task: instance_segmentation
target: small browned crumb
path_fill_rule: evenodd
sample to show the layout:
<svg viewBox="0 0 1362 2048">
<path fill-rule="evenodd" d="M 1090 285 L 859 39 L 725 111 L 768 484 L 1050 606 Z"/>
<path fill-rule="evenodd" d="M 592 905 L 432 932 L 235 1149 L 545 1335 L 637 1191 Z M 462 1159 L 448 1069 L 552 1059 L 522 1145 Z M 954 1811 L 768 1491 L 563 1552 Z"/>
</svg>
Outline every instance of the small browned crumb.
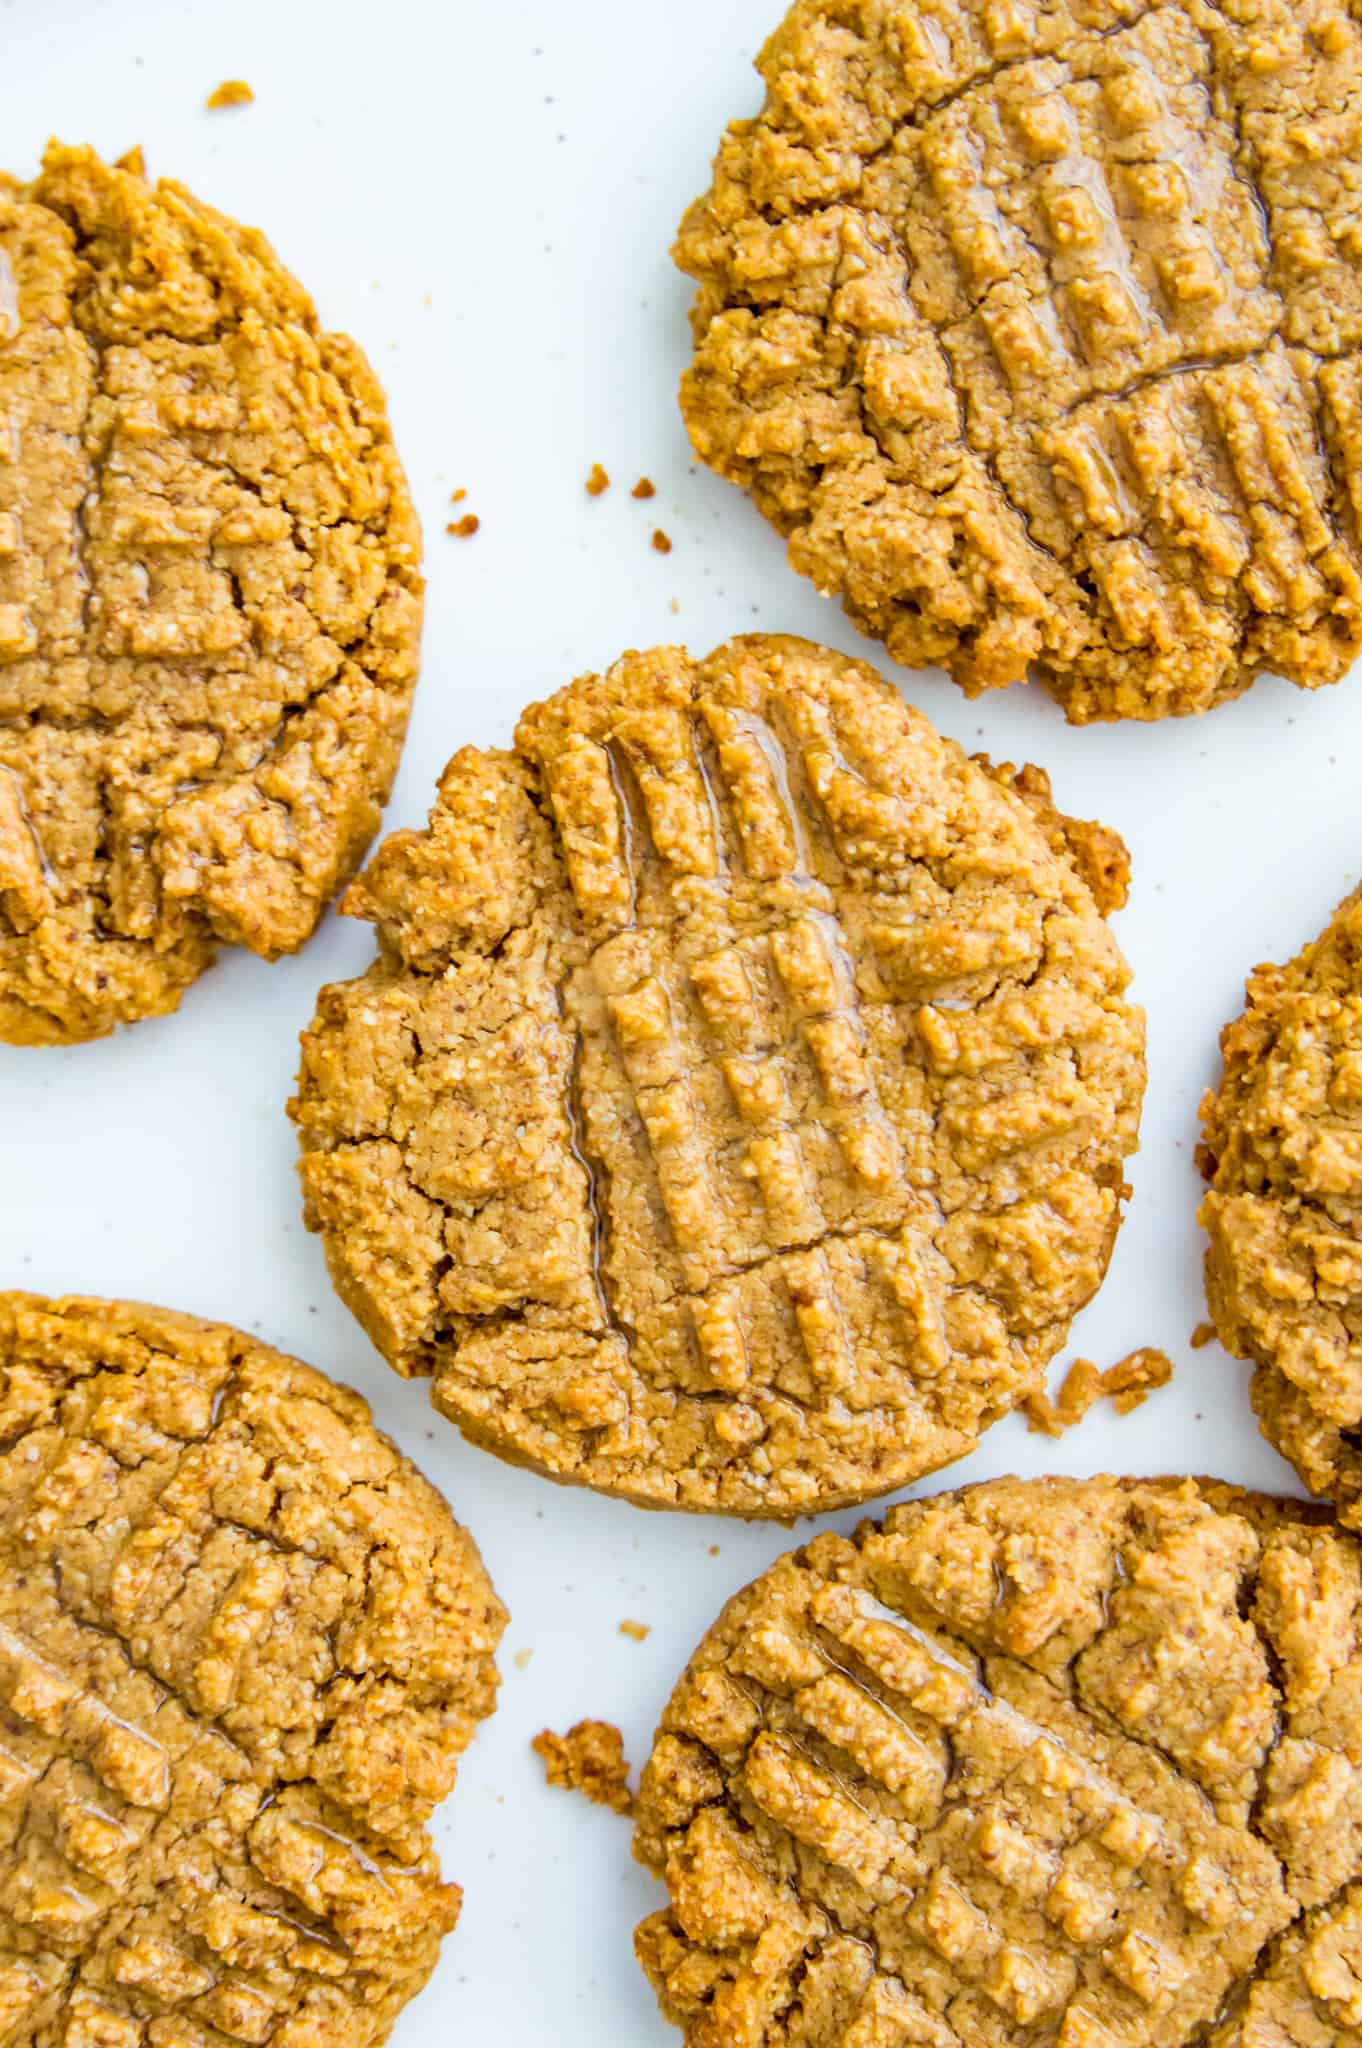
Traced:
<svg viewBox="0 0 1362 2048">
<path fill-rule="evenodd" d="M 633 1798 L 628 1785 L 628 1766 L 623 1754 L 623 1738 L 615 1725 L 587 1718 L 561 1736 L 545 1728 L 531 1744 L 544 1763 L 548 1784 L 584 1793 L 586 1797 L 623 1815 L 632 1812 Z"/>
<path fill-rule="evenodd" d="M 459 487 L 452 492 L 450 500 L 451 504 L 458 504 L 464 501 L 467 497 L 468 493 L 466 487 Z"/>
<path fill-rule="evenodd" d="M 718 1556 L 720 1553 L 720 1545 L 717 1543 L 709 1545 L 709 1554 L 712 1556 Z"/>
<path fill-rule="evenodd" d="M 1057 1401 L 1052 1401 L 1042 1390 L 1030 1396 L 1022 1405 L 1031 1431 L 1057 1437 L 1081 1420 L 1104 1392 L 1103 1376 L 1092 1361 L 1080 1357 L 1069 1369 L 1061 1386 Z"/>
<path fill-rule="evenodd" d="M 209 96 L 206 102 L 207 109 L 215 110 L 253 103 L 255 96 L 251 87 L 245 80 L 224 80 Z"/>
<path fill-rule="evenodd" d="M 651 479 L 645 475 L 640 477 L 631 490 L 631 496 L 637 500 L 645 500 L 653 498 L 656 494 L 656 488 Z"/>
<path fill-rule="evenodd" d="M 674 614 L 679 614 L 681 608 L 678 599 L 674 597 L 670 600 L 670 611 Z"/>
<path fill-rule="evenodd" d="M 664 530 L 658 528 L 653 531 L 651 545 L 656 551 L 662 554 L 669 554 L 672 550 L 673 543 Z"/>
<path fill-rule="evenodd" d="M 1063 1433 L 1054 1405 L 1045 1391 L 1038 1389 L 1029 1394 L 1020 1404 L 1019 1411 L 1025 1418 L 1028 1432 L 1057 1437 Z"/>
<path fill-rule="evenodd" d="M 623 1619 L 619 1624 L 619 1633 L 638 1642 L 645 1641 L 651 1631 L 650 1625 L 631 1619 Z"/>
<path fill-rule="evenodd" d="M 144 151 L 141 144 L 136 144 L 116 160 L 114 167 L 136 177 L 145 178 L 146 173 Z"/>
<path fill-rule="evenodd" d="M 1070 1368 L 1062 1383 L 1056 1405 L 1056 1412 L 1061 1430 L 1074 1426 L 1082 1420 L 1104 1393 L 1104 1376 L 1091 1359 L 1079 1358 Z"/>
<path fill-rule="evenodd" d="M 516 1668 L 523 1671 L 528 1668 L 533 1656 L 534 1652 L 532 1647 L 522 1647 L 515 1652 L 513 1660 Z"/>
<path fill-rule="evenodd" d="M 468 514 L 457 520 L 446 525 L 446 533 L 461 538 L 473 537 L 480 530 L 480 520 L 475 514 Z"/>
<path fill-rule="evenodd" d="M 594 497 L 600 496 L 609 488 L 610 480 L 608 473 L 600 463 L 594 463 L 586 481 L 585 488 L 588 494 Z"/>
<path fill-rule="evenodd" d="M 1070 1368 L 1053 1403 L 1042 1390 L 1032 1394 L 1020 1405 L 1030 1431 L 1056 1437 L 1083 1420 L 1099 1399 L 1111 1398 L 1119 1415 L 1127 1414 L 1142 1404 L 1150 1391 L 1169 1382 L 1173 1371 L 1172 1361 L 1162 1351 L 1144 1346 L 1128 1354 L 1105 1372 L 1100 1372 L 1092 1361 L 1079 1358 Z"/>
<path fill-rule="evenodd" d="M 1190 1347 L 1194 1350 L 1200 1350 L 1210 1343 L 1216 1335 L 1214 1325 L 1209 1322 L 1203 1321 L 1196 1326 L 1190 1337 Z"/>
<path fill-rule="evenodd" d="M 1102 1391 L 1112 1398 L 1118 1414 L 1129 1413 L 1142 1404 L 1150 1392 L 1168 1383 L 1173 1375 L 1173 1363 L 1162 1350 L 1142 1346 L 1128 1354 L 1102 1376 Z"/>
</svg>

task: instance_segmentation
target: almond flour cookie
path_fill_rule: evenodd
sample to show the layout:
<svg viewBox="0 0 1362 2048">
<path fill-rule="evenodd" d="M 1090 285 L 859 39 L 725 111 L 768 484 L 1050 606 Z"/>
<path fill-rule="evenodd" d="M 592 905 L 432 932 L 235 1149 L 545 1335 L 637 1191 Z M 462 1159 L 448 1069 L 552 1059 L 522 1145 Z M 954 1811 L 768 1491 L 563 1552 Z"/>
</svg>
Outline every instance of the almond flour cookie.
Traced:
<svg viewBox="0 0 1362 2048">
<path fill-rule="evenodd" d="M 1353 193 L 1362 171 L 1362 21 L 1338 0 L 919 0 L 797 0 L 759 58 L 767 99 L 757 118 L 734 122 L 719 149 L 711 190 L 688 212 L 674 253 L 699 284 L 682 406 L 697 454 L 745 488 L 789 542 L 790 559 L 905 664 L 941 663 L 971 694 L 1034 671 L 1074 721 L 1193 713 L 1240 692 L 1265 668 L 1308 688 L 1337 680 L 1362 646 L 1362 362 L 1362 251 Z"/>
<path fill-rule="evenodd" d="M 1343 902 L 1325 932 L 1286 966 L 1260 965 L 1248 979 L 1245 1012 L 1222 1033 L 1223 1073 L 1219 1090 L 1205 1095 L 1199 1160 L 1210 1187 L 1198 1213 L 1210 1239 L 1205 1268 L 1206 1300 L 1225 1348 L 1255 1363 L 1252 1396 L 1264 1435 L 1290 1460 L 1311 1491 L 1331 1498 L 1343 1523 L 1362 1529 L 1362 1066 L 1362 890 Z"/>
<path fill-rule="evenodd" d="M 667 1886 L 671 1903 L 640 1926 L 635 1946 L 667 2016 L 699 2048 L 1191 2048 L 1356 2048 L 1362 2041 L 1362 1787 L 1355 1740 L 1362 1673 L 1362 1549 L 1318 1511 L 1202 1481 L 1004 1481 L 901 1506 L 847 1538 L 821 1534 L 730 1601 L 671 1696 L 636 1798 L 636 1854 Z"/>
<path fill-rule="evenodd" d="M 90 150 L 51 147 L 33 185 L 0 177 L 0 1039 L 25 1045 L 88 1039 L 134 1019 L 171 1010 L 223 941 L 272 957 L 299 948 L 373 836 L 395 770 L 415 678 L 421 607 L 419 532 L 372 371 L 349 338 L 320 332 L 310 301 L 257 232 L 230 222 L 174 184 L 149 185 L 135 170 L 105 166 Z"/>
<path fill-rule="evenodd" d="M 1107 1267 L 1143 1090 L 1143 1018 L 1123 1000 L 1129 974 L 1100 914 L 1124 895 L 1125 853 L 1113 834 L 1059 817 L 1043 776 L 972 762 L 863 665 L 796 639 L 746 637 L 697 662 L 676 648 L 629 655 L 524 714 L 512 753 L 463 749 L 446 768 L 427 831 L 390 837 L 344 905 L 378 925 L 381 953 L 363 978 L 322 991 L 294 1102 L 308 1225 L 322 1233 L 334 1284 L 398 1372 L 431 1375 L 433 1402 L 473 1440 L 515 1461 L 653 1506 L 788 1517 L 887 1491 L 960 1454 L 1031 1389 Z"/>
<path fill-rule="evenodd" d="M 454 1780 L 457 1758 L 496 1698 L 494 1652 L 505 1618 L 473 1544 L 437 1493 L 375 1427 L 361 1397 L 229 1328 L 134 1305 L 0 1294 L 0 2038 L 11 2048 L 216 2048 L 226 2041 L 282 2048 L 372 2048 L 427 1977 L 459 1909 L 459 1887 L 443 1883 L 425 1823 Z"/>
</svg>

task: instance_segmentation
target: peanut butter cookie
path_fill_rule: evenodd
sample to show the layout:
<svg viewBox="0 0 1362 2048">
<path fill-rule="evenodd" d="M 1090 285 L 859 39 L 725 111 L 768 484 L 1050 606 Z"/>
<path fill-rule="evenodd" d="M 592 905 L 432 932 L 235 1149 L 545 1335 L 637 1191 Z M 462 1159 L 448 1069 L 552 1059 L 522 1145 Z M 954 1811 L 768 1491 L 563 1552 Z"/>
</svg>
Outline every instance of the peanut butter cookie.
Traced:
<svg viewBox="0 0 1362 2048">
<path fill-rule="evenodd" d="M 427 831 L 390 837 L 344 905 L 378 925 L 381 953 L 363 978 L 325 990 L 305 1045 L 297 1100 L 307 1221 L 322 1234 L 336 1287 L 400 1373 L 432 1375 L 432 1400 L 476 1442 L 541 1471 L 657 1506 L 788 1516 L 884 1492 L 970 1449 L 983 1429 L 1031 1390 L 1110 1258 L 1143 1086 L 1142 1017 L 1124 1002 L 1128 973 L 1100 912 L 1124 893 L 1124 850 L 1113 834 L 1059 817 L 1043 776 L 971 762 L 864 665 L 796 639 L 746 637 L 697 662 L 675 647 L 629 656 L 524 714 L 513 752 L 460 751 L 445 770 Z"/>
<path fill-rule="evenodd" d="M 473 1544 L 436 1493 L 373 1424 L 361 1397 L 229 1328 L 129 1304 L 0 1294 L 0 2033 L 9 2048 L 204 2048 L 227 2041 L 283 2048 L 372 2048 L 427 1977 L 459 1909 L 459 1887 L 442 1882 L 425 1822 L 454 1781 L 457 1758 L 495 1701 L 494 1652 L 505 1618 Z"/>
<path fill-rule="evenodd" d="M 1206 1301 L 1225 1348 L 1255 1363 L 1252 1396 L 1264 1435 L 1289 1459 L 1311 1491 L 1331 1498 L 1343 1523 L 1362 1529 L 1362 890 L 1344 901 L 1324 933 L 1285 967 L 1262 965 L 1248 978 L 1245 1013 L 1222 1033 L 1223 1076 L 1201 1105 L 1204 1130 L 1198 1161 L 1211 1184 L 1198 1213 L 1210 1239 L 1205 1268 Z"/>
<path fill-rule="evenodd" d="M 791 561 L 905 664 L 940 663 L 971 693 L 1035 673 L 1074 721 L 1193 713 L 1240 692 L 1265 668 L 1308 688 L 1339 679 L 1362 645 L 1362 251 L 1353 193 L 1362 169 L 1362 20 L 1338 0 L 920 0 L 796 0 L 758 59 L 767 94 L 761 113 L 728 128 L 708 192 L 686 215 L 674 253 L 700 286 L 682 408 L 698 455 L 744 487 L 788 540 Z"/>
<path fill-rule="evenodd" d="M 395 771 L 415 677 L 421 611 L 420 536 L 374 376 L 350 339 L 320 332 L 310 301 L 256 230 L 236 226 L 176 186 L 103 164 L 90 150 L 51 147 L 33 185 L 0 177 L 0 1038 L 23 1045 L 90 1039 L 123 1022 L 171 1010 L 223 941 L 272 957 L 300 947 L 370 841 Z"/>
<path fill-rule="evenodd" d="M 1320 1511 L 1199 1481 L 1003 1481 L 898 1507 L 849 1539 L 827 1533 L 786 1557 L 727 1605 L 670 1699 L 636 1798 L 636 1854 L 667 1886 L 671 1903 L 640 1926 L 635 1947 L 665 2011 L 693 2048 L 1022 2048 L 1356 2048 L 1362 2037 L 1362 1859 L 1356 1704 L 1362 1681 L 1362 1550 Z"/>
</svg>

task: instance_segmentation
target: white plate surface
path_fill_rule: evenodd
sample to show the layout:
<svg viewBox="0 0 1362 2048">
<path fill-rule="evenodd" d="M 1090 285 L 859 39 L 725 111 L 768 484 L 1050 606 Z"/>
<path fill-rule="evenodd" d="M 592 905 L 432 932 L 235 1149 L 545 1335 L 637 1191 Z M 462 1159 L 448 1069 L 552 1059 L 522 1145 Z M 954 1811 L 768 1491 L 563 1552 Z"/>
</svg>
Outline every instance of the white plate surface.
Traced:
<svg viewBox="0 0 1362 2048">
<path fill-rule="evenodd" d="M 726 120 L 759 104 L 751 63 L 777 0 L 328 0 L 239 0 L 230 8 L 154 0 L 1 0 L 0 164 L 28 176 L 49 131 L 113 155 L 140 140 L 150 165 L 269 234 L 332 324 L 360 338 L 384 380 L 426 531 L 430 583 L 422 683 L 388 826 L 421 823 L 438 769 L 460 742 L 506 742 L 519 707 L 629 647 L 682 638 L 698 652 L 743 629 L 796 631 L 878 657 L 784 562 L 781 544 L 737 491 L 693 467 L 673 396 L 687 352 L 687 287 L 666 252 Z M 316 989 L 369 960 L 369 929 L 332 918 L 301 957 L 274 966 L 226 955 L 175 1016 L 71 1052 L 0 1052 L 0 1281 L 141 1298 L 236 1322 L 355 1385 L 474 1531 L 510 1610 L 501 1708 L 478 1739 L 436 1827 L 447 1870 L 465 1885 L 464 1915 L 429 1988 L 398 2023 L 398 2048 L 444 2048 L 451 2042 L 659 2047 L 673 2040 L 631 1958 L 631 1928 L 661 1895 L 630 1857 L 626 1824 L 544 1784 L 529 1737 L 591 1713 L 619 1722 L 638 1761 L 673 1678 L 720 1604 L 792 1541 L 782 1528 L 645 1513 L 514 1472 L 469 1447 L 385 1367 L 330 1291 L 319 1245 L 302 1230 L 284 1105 Z M 1020 688 L 970 704 L 938 673 L 899 675 L 909 697 L 966 746 L 1045 765 L 1066 808 L 1119 826 L 1135 855 L 1134 897 L 1116 925 L 1149 1015 L 1150 1081 L 1130 1208 L 1105 1288 L 1075 1325 L 1069 1350 L 1109 1364 L 1139 1342 L 1164 1346 L 1179 1364 L 1173 1384 L 1124 1421 L 1099 1411 L 1057 1445 L 1006 1422 L 942 1485 L 1003 1472 L 1196 1470 L 1297 1492 L 1290 1470 L 1257 1437 L 1243 1369 L 1216 1346 L 1189 1351 L 1201 1304 L 1194 1111 L 1252 963 L 1294 952 L 1358 878 L 1362 681 L 1309 697 L 1271 679 L 1204 720 L 1073 732 L 1041 693 Z M 202 101 L 219 79 L 240 75 L 256 89 L 253 107 L 209 115 Z M 445 538 L 448 498 L 461 485 L 483 526 L 472 542 Z M 597 502 L 582 487 L 595 459 L 617 480 Z M 627 495 L 640 471 L 659 485 L 651 506 Z M 642 1645 L 617 1632 L 625 1616 L 651 1624 Z M 675 539 L 666 558 L 648 545 L 655 523 Z"/>
</svg>

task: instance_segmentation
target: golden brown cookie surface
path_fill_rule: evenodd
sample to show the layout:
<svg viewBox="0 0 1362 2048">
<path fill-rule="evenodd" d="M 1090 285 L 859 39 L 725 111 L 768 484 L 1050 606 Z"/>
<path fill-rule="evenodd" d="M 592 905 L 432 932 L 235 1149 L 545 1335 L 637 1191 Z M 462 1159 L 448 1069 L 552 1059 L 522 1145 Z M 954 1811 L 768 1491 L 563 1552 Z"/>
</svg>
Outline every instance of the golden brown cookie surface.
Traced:
<svg viewBox="0 0 1362 2048">
<path fill-rule="evenodd" d="M 640 1926 L 635 1945 L 665 2012 L 695 2048 L 749 2041 L 812 2048 L 1189 2048 L 1356 2048 L 1362 2037 L 1357 1961 L 1362 1932 L 1362 1856 L 1357 1837 L 1356 1701 L 1362 1681 L 1362 1551 L 1320 1511 L 1201 1481 L 1003 1481 L 898 1507 L 854 1536 L 819 1535 L 733 1599 L 698 1649 L 667 1706 L 636 1798 L 636 1853 L 667 1885 L 671 1903 Z"/>
<path fill-rule="evenodd" d="M 905 664 L 941 663 L 971 692 L 1036 672 L 1074 720 L 1192 713 L 1239 692 L 1265 667 L 1310 687 L 1339 678 L 1362 644 L 1362 564 L 1355 507 L 1362 492 L 1362 265 L 1351 196 L 1362 154 L 1362 24 L 1335 0 L 1061 0 L 936 0 L 906 8 L 874 0 L 796 0 L 759 58 L 767 99 L 757 118 L 733 123 L 718 151 L 711 190 L 686 215 L 675 254 L 699 285 L 682 407 L 698 454 L 748 490 L 789 542 L 791 560 Z"/>
<path fill-rule="evenodd" d="M 1208 1305 L 1225 1348 L 1256 1363 L 1252 1397 L 1264 1433 L 1291 1462 L 1313 1492 L 1330 1497 L 1344 1523 L 1362 1528 L 1362 1466 L 1357 1433 L 1362 1421 L 1362 891 L 1343 902 L 1324 933 L 1285 967 L 1261 966 L 1249 977 L 1245 1013 L 1222 1033 L 1223 1079 L 1203 1102 L 1202 1167 L 1211 1185 L 1198 1214 L 1209 1236 L 1205 1275 Z"/>
<path fill-rule="evenodd" d="M 89 151 L 52 147 L 33 185 L 0 179 L 0 1038 L 23 1044 L 84 1039 L 173 1007 L 222 941 L 272 956 L 298 948 L 364 853 L 395 771 L 415 676 L 421 612 L 420 536 L 374 377 L 352 341 L 320 331 L 310 302 L 257 231 L 231 223 L 177 186 L 104 165 Z"/>
<path fill-rule="evenodd" d="M 322 1233 L 334 1283 L 397 1370 L 433 1376 L 432 1400 L 474 1440 L 514 1460 L 651 1505 L 787 1516 L 882 1492 L 962 1453 L 1030 1388 L 1106 1269 L 1143 1087 L 1143 1018 L 1123 1001 L 1128 975 L 1087 883 L 1119 901 L 1121 864 L 1103 833 L 1059 818 L 1042 778 L 972 762 L 863 665 L 802 641 L 753 636 L 694 662 L 679 648 L 630 655 L 524 714 L 513 754 L 462 750 L 447 766 L 427 831 L 390 837 L 346 902 L 379 926 L 381 955 L 363 978 L 325 990 L 305 1046 L 297 1101 L 307 1219 Z"/>
<path fill-rule="evenodd" d="M 225 1326 L 128 1304 L 0 1294 L 0 2016 L 9 2048 L 149 2048 L 155 2043 L 271 2042 L 273 2048 L 375 2048 L 428 1975 L 459 1908 L 459 1887 L 443 1883 L 425 1825 L 497 1688 L 492 1656 L 505 1619 L 474 1546 L 437 1493 L 375 1427 L 361 1397 Z"/>
</svg>

